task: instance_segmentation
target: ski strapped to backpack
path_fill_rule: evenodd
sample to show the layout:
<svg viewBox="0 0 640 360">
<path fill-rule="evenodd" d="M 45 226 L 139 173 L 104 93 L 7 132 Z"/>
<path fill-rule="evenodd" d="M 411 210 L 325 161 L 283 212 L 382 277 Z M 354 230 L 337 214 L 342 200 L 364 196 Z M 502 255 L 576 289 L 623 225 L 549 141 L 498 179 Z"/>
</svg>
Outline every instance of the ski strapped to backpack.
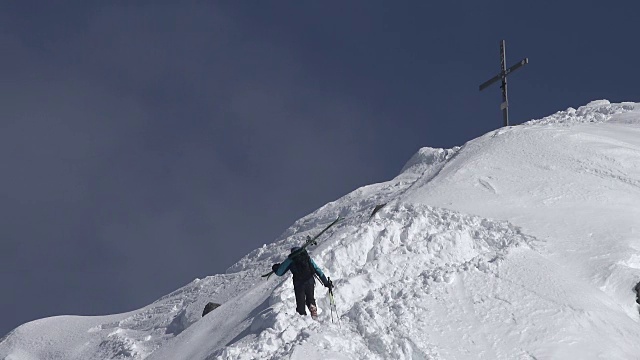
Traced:
<svg viewBox="0 0 640 360">
<path fill-rule="evenodd" d="M 317 245 L 316 239 L 317 239 L 330 228 L 343 219 L 339 216 L 334 221 L 327 226 L 319 233 L 313 237 L 308 236 L 304 244 L 300 248 L 289 255 L 290 259 L 300 254 L 310 245 Z M 270 271 L 270 272 L 262 275 L 261 277 L 265 277 L 268 279 L 275 271 Z"/>
</svg>

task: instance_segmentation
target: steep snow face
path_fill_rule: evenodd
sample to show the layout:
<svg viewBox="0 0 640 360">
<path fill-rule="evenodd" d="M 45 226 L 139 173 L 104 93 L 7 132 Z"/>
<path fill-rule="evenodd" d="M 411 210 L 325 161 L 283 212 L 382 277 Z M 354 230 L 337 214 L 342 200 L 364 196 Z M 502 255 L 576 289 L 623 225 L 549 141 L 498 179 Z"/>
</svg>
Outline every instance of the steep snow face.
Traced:
<svg viewBox="0 0 640 360">
<path fill-rule="evenodd" d="M 400 201 L 429 204 L 492 218 L 504 219 L 524 228 L 528 233 L 547 242 L 547 257 L 560 264 L 579 279 L 599 287 L 632 316 L 637 313 L 632 300 L 635 295 L 628 290 L 639 280 L 636 262 L 640 241 L 638 230 L 640 191 L 640 110 L 630 103 L 615 105 L 601 100 L 575 110 L 571 109 L 543 119 L 530 122 L 525 126 L 500 129 L 466 144 L 432 181 L 419 180 L 420 184 L 407 191 Z"/>
<path fill-rule="evenodd" d="M 193 282 L 146 307 L 130 313 L 103 317 L 56 317 L 24 324 L 0 341 L 0 359 L 307 359 L 585 359 L 598 358 L 635 359 L 640 351 L 640 319 L 631 289 L 640 279 L 640 144 L 640 106 L 633 103 L 614 104 L 601 100 L 518 126 L 499 129 L 451 150 L 423 148 L 404 166 L 400 175 L 387 182 L 365 186 L 297 221 L 275 243 L 256 249 L 224 273 Z M 335 313 L 325 289 L 316 289 L 320 321 L 296 315 L 291 276 L 260 278 L 274 262 L 282 261 L 289 249 L 320 230 L 339 215 L 346 218 L 320 238 L 319 246 L 311 247 L 311 255 L 335 284 Z M 201 311 L 209 300 L 223 305 L 201 319 Z M 374 205 L 388 203 L 371 218 Z"/>
<path fill-rule="evenodd" d="M 269 300 L 270 306 L 257 315 L 260 320 L 250 326 L 257 337 L 249 337 L 214 353 L 213 358 L 229 359 L 334 358 L 357 359 L 414 359 L 465 354 L 458 350 L 457 340 L 465 336 L 471 343 L 484 337 L 469 334 L 467 326 L 452 326 L 448 321 L 437 321 L 442 315 L 450 316 L 454 307 L 447 304 L 447 293 L 453 284 L 464 281 L 468 274 L 477 273 L 486 278 L 495 276 L 499 265 L 511 250 L 520 247 L 528 248 L 531 239 L 506 222 L 498 222 L 422 205 L 397 204 L 386 207 L 371 221 L 365 224 L 357 217 L 343 225 L 334 235 L 330 245 L 322 246 L 313 254 L 317 262 L 335 279 L 337 312 L 340 316 L 340 324 L 330 324 L 330 305 L 324 290 L 318 294 L 318 302 L 321 309 L 321 324 L 296 316 L 293 311 L 294 298 L 291 281 L 279 282 Z M 424 340 L 434 337 L 449 341 L 436 345 Z M 464 285 L 457 285 L 461 293 L 465 292 Z M 486 286 L 484 281 L 471 287 Z M 461 311 L 467 311 L 465 303 Z"/>
</svg>

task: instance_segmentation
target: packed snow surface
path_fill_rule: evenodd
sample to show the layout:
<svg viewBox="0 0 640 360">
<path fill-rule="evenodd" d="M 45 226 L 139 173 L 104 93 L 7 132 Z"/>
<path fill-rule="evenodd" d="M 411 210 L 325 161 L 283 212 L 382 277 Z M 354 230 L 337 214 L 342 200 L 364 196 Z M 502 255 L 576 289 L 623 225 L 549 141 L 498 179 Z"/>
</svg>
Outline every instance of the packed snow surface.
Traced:
<svg viewBox="0 0 640 360">
<path fill-rule="evenodd" d="M 129 313 L 97 317 L 61 316 L 34 321 L 20 326 L 0 341 L 0 360 L 65 359 L 301 359 L 638 359 L 640 355 L 640 318 L 632 289 L 640 279 L 640 105 L 633 103 L 614 104 L 601 100 L 517 126 L 501 128 L 453 149 L 420 148 L 394 180 L 362 187 L 295 222 L 279 239 L 248 254 L 224 273 L 197 280 L 141 309 Z M 306 236 L 315 234 L 340 215 L 343 219 L 309 248 L 314 259 L 335 284 L 336 313 L 331 310 L 327 290 L 318 285 L 315 295 L 320 309 L 319 322 L 296 314 L 291 276 L 262 278 L 273 263 L 282 261 L 292 246 L 300 245 Z M 208 301 L 223 304 L 203 318 L 200 314 Z M 373 217 L 369 217 L 375 205 L 387 203 Z"/>
</svg>

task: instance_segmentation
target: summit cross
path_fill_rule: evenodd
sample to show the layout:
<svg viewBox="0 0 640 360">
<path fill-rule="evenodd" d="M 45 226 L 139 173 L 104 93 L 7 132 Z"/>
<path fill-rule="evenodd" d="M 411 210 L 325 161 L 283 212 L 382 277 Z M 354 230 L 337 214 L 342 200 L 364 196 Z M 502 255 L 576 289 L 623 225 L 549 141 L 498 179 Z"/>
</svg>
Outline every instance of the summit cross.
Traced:
<svg viewBox="0 0 640 360">
<path fill-rule="evenodd" d="M 511 67 L 507 69 L 506 66 L 505 41 L 506 40 L 502 40 L 500 44 L 500 50 L 501 70 L 499 74 L 490 79 L 479 86 L 479 90 L 482 91 L 483 90 L 495 82 L 501 79 L 501 85 L 503 102 L 502 102 L 500 107 L 503 114 L 504 126 L 509 126 L 508 113 L 507 81 L 507 76 L 514 71 L 527 64 L 528 64 L 528 58 L 525 58 L 516 64 Z"/>
</svg>

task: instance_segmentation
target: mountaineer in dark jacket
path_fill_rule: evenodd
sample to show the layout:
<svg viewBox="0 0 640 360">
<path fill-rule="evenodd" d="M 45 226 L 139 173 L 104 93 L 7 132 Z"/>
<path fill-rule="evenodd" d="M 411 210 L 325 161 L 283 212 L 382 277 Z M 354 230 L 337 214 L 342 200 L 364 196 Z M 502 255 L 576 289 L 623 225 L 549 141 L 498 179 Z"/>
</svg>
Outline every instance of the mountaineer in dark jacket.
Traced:
<svg viewBox="0 0 640 360">
<path fill-rule="evenodd" d="M 273 264 L 272 269 L 276 275 L 283 276 L 289 269 L 293 275 L 293 282 L 296 301 L 296 311 L 301 315 L 306 315 L 305 306 L 308 307 L 313 319 L 317 319 L 317 308 L 314 296 L 314 289 L 315 281 L 314 276 L 318 277 L 325 287 L 332 288 L 333 286 L 332 282 L 327 279 L 324 274 L 317 265 L 310 257 L 306 250 L 299 247 L 295 247 L 291 249 L 291 253 L 283 263 L 279 263 Z"/>
</svg>

